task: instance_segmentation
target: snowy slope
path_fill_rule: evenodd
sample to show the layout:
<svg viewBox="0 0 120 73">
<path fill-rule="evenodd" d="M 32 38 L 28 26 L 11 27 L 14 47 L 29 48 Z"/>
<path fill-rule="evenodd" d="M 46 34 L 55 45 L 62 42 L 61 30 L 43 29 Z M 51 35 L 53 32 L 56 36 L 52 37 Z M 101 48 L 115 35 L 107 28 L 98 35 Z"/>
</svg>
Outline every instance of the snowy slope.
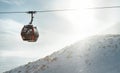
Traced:
<svg viewBox="0 0 120 73">
<path fill-rule="evenodd" d="M 31 62 L 23 66 L 21 66 L 12 70 L 5 72 L 6 73 L 120 73 L 120 35 L 105 35 L 103 36 L 95 36 L 85 39 L 87 40 L 82 40 L 72 45 L 68 46 L 57 52 L 53 53 L 53 54 L 42 59 L 40 59 L 34 62 Z"/>
</svg>

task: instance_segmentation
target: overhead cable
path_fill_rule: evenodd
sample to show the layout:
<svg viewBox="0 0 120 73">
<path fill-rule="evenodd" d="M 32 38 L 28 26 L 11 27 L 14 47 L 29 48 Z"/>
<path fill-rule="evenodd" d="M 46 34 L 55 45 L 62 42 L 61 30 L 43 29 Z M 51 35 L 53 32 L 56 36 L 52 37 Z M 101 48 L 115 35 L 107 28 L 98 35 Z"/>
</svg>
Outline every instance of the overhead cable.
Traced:
<svg viewBox="0 0 120 73">
<path fill-rule="evenodd" d="M 32 13 L 30 12 L 34 13 L 39 12 L 39 13 L 50 12 L 54 12 L 67 11 L 76 11 L 81 9 L 56 9 L 54 10 L 40 10 L 36 11 L 38 10 L 34 11 L 17 11 L 5 12 L 0 12 L 0 14 L 9 14 L 12 13 L 10 14 L 15 13 Z M 99 9 L 107 9 L 116 8 L 120 8 L 120 6 L 108 6 L 104 7 L 99 7 L 87 8 L 83 8 L 86 9 L 94 9 L 92 10 Z"/>
</svg>

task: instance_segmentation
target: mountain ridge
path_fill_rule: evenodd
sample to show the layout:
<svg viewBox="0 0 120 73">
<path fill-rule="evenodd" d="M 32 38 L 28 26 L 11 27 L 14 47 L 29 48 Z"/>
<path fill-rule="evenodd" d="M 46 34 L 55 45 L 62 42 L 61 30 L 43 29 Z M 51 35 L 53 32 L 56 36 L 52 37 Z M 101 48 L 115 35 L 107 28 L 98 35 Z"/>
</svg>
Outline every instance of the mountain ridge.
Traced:
<svg viewBox="0 0 120 73">
<path fill-rule="evenodd" d="M 73 44 L 64 48 L 59 51 L 55 52 L 51 55 L 47 56 L 46 57 L 33 62 L 29 62 L 28 64 L 18 67 L 9 71 L 3 72 L 6 73 L 120 73 L 120 56 L 119 58 L 120 52 L 120 35 L 96 35 L 98 36 L 94 36 L 84 39 L 86 40 L 80 40 L 80 41 Z"/>
</svg>

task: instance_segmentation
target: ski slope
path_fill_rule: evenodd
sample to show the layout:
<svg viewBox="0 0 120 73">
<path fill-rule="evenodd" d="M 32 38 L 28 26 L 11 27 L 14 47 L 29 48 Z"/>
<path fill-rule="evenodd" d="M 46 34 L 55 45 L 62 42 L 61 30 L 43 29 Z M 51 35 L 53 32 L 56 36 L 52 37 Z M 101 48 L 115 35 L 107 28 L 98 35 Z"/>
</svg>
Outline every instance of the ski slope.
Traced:
<svg viewBox="0 0 120 73">
<path fill-rule="evenodd" d="M 51 55 L 44 57 L 46 58 L 40 59 L 38 60 L 33 62 L 29 62 L 28 64 L 18 67 L 9 71 L 4 72 L 7 73 L 120 73 L 120 35 L 102 35 L 100 36 L 96 36 L 90 37 L 84 40 L 81 40 L 78 42 L 69 46 L 67 46 L 59 51 L 57 52 L 55 52 Z"/>
</svg>

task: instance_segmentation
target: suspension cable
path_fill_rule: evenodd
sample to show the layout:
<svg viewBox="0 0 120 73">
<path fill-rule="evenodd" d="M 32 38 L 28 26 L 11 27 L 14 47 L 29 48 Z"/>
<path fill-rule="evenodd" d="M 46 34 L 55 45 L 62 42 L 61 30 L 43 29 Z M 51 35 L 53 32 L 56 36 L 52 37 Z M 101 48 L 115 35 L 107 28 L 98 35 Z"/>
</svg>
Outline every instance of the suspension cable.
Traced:
<svg viewBox="0 0 120 73">
<path fill-rule="evenodd" d="M 32 11 L 33 13 L 40 12 L 38 13 L 49 12 L 53 12 L 66 11 L 76 11 L 81 9 L 57 9 L 55 10 L 46 10 L 36 11 Z M 92 10 L 99 9 L 109 9 L 116 8 L 120 8 L 120 6 L 108 6 L 104 7 L 99 7 L 87 8 L 83 8 L 86 9 L 94 9 Z M 31 11 L 12 11 L 10 12 L 0 12 L 0 14 L 9 14 L 12 13 L 10 14 L 19 13 L 31 13 Z"/>
</svg>

